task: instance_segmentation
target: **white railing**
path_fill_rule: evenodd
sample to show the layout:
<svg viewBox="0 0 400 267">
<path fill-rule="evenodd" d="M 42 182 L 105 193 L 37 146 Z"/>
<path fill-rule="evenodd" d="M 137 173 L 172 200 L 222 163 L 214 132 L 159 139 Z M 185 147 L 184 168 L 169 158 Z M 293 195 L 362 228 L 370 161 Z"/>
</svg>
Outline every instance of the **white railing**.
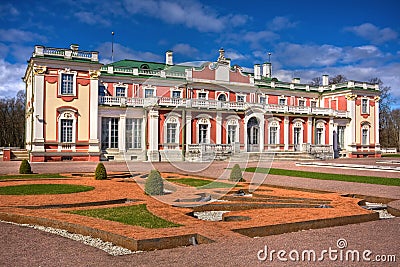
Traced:
<svg viewBox="0 0 400 267">
<path fill-rule="evenodd" d="M 34 56 L 54 56 L 61 57 L 69 59 L 82 59 L 94 61 L 98 61 L 98 52 L 92 51 L 93 52 L 87 51 L 77 51 L 70 49 L 56 48 L 40 46 L 35 46 Z"/>
<path fill-rule="evenodd" d="M 150 75 L 159 76 L 161 75 L 161 71 L 159 70 L 144 70 L 142 69 L 138 71 L 139 75 Z"/>
<path fill-rule="evenodd" d="M 349 113 L 346 111 L 340 111 L 327 108 L 307 107 L 270 104 L 251 103 L 239 102 L 224 102 L 215 100 L 197 99 L 174 98 L 164 97 L 138 98 L 133 98 L 110 96 L 99 96 L 99 103 L 100 105 L 140 107 L 149 106 L 167 106 L 193 108 L 215 109 L 232 110 L 245 110 L 253 108 L 258 108 L 263 109 L 267 112 L 300 114 L 321 115 L 333 116 L 345 118 L 349 117 Z"/>
</svg>

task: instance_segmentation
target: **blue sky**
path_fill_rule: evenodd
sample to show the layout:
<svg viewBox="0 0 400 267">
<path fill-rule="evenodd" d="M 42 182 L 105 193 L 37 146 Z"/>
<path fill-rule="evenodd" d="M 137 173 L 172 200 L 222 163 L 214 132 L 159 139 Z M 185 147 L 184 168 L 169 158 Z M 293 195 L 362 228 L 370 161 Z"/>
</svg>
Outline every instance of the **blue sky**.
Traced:
<svg viewBox="0 0 400 267">
<path fill-rule="evenodd" d="M 68 47 L 72 43 L 78 43 L 81 50 L 94 50 L 100 52 L 100 62 L 109 63 L 111 59 L 111 32 L 115 31 L 114 42 L 114 60 L 129 58 L 134 59 L 163 62 L 167 50 L 174 50 L 174 63 L 198 61 L 215 61 L 218 56 L 218 49 L 223 47 L 233 63 L 251 69 L 255 63 L 262 63 L 268 60 L 268 52 L 272 53 L 273 76 L 288 82 L 294 77 L 300 77 L 302 82 L 309 83 L 312 78 L 326 74 L 333 76 L 341 74 L 352 80 L 367 81 L 375 77 L 380 78 L 386 86 L 390 86 L 397 107 L 400 107 L 400 20 L 398 16 L 400 5 L 397 0 L 383 0 L 379 1 L 357 0 L 315 1 L 311 0 L 295 1 L 283 0 L 267 1 L 231 1 L 141 0 L 106 1 L 92 0 L 13 1 L 3 0 L 0 5 L 0 97 L 11 97 L 24 87 L 22 80 L 26 65 L 35 44 L 39 44 L 52 47 Z"/>
</svg>

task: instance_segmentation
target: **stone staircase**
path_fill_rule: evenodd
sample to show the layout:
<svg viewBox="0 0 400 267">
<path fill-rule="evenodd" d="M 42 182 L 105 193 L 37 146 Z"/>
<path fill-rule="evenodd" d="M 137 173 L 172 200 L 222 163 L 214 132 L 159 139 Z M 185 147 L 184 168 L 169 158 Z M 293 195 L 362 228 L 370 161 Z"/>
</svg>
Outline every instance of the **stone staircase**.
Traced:
<svg viewBox="0 0 400 267">
<path fill-rule="evenodd" d="M 237 153 L 232 156 L 230 160 L 235 162 L 256 161 L 268 161 L 272 160 L 285 161 L 302 161 L 313 160 L 317 159 L 315 158 L 311 155 L 305 152 L 289 151 L 278 151 L 276 152 L 245 152 Z"/>
<path fill-rule="evenodd" d="M 20 161 L 25 160 L 23 159 L 29 160 L 29 154 L 27 150 L 25 149 L 19 149 L 17 150 L 11 150 L 11 160 L 14 161 Z"/>
</svg>

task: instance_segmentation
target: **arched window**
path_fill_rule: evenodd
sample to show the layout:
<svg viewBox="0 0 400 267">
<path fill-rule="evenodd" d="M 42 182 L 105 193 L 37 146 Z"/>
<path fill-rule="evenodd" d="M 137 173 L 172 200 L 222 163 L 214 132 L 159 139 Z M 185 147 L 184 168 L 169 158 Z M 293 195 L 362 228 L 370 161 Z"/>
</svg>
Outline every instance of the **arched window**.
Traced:
<svg viewBox="0 0 400 267">
<path fill-rule="evenodd" d="M 361 129 L 361 144 L 364 145 L 369 145 L 370 143 L 370 124 L 368 123 L 363 123 Z"/>
<path fill-rule="evenodd" d="M 219 94 L 218 99 L 218 101 L 223 101 L 224 103 L 227 99 L 226 95 L 224 93 L 220 93 L 222 94 Z"/>
<path fill-rule="evenodd" d="M 325 143 L 325 121 L 317 121 L 316 128 L 315 144 L 320 145 L 326 144 Z"/>
<path fill-rule="evenodd" d="M 168 144 L 178 144 L 179 142 L 179 132 L 180 125 L 179 120 L 177 116 L 168 116 L 165 121 L 164 126 L 164 142 Z"/>
<path fill-rule="evenodd" d="M 293 143 L 294 145 L 298 145 L 302 143 L 303 143 L 303 124 L 301 119 L 295 119 L 293 122 Z"/>
<path fill-rule="evenodd" d="M 268 124 L 269 140 L 269 144 L 279 144 L 279 138 L 280 126 L 278 121 L 274 120 Z"/>
<path fill-rule="evenodd" d="M 230 119 L 227 123 L 227 132 L 226 130 L 227 136 L 227 144 L 232 144 L 236 142 L 238 142 L 239 137 L 238 124 L 238 120 L 236 119 Z"/>
<path fill-rule="evenodd" d="M 197 136 L 197 140 L 199 144 L 206 144 L 210 143 L 210 128 L 211 124 L 209 119 L 204 117 L 199 119 L 197 123 L 197 131 L 198 135 Z"/>
<path fill-rule="evenodd" d="M 75 110 L 65 109 L 67 110 L 59 110 L 60 114 L 58 118 L 58 128 L 59 134 L 58 138 L 60 143 L 75 143 L 76 141 L 76 121 Z"/>
</svg>

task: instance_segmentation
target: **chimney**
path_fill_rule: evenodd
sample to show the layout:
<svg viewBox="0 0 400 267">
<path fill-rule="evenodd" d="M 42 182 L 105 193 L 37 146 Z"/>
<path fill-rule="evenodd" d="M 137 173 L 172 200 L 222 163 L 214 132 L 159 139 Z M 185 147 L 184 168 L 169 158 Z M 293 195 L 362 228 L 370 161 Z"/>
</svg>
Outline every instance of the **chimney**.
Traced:
<svg viewBox="0 0 400 267">
<path fill-rule="evenodd" d="M 322 75 L 322 86 L 328 86 L 329 84 L 329 75 Z"/>
<path fill-rule="evenodd" d="M 263 77 L 270 78 L 271 78 L 272 72 L 272 66 L 270 62 L 266 62 L 268 63 L 264 63 L 263 66 Z"/>
<path fill-rule="evenodd" d="M 292 81 L 293 84 L 299 84 L 300 82 L 300 78 L 293 78 Z"/>
<path fill-rule="evenodd" d="M 166 65 L 173 65 L 173 51 L 169 50 L 166 52 Z"/>
<path fill-rule="evenodd" d="M 254 64 L 254 79 L 259 80 L 261 79 L 261 69 L 260 64 Z"/>
</svg>

